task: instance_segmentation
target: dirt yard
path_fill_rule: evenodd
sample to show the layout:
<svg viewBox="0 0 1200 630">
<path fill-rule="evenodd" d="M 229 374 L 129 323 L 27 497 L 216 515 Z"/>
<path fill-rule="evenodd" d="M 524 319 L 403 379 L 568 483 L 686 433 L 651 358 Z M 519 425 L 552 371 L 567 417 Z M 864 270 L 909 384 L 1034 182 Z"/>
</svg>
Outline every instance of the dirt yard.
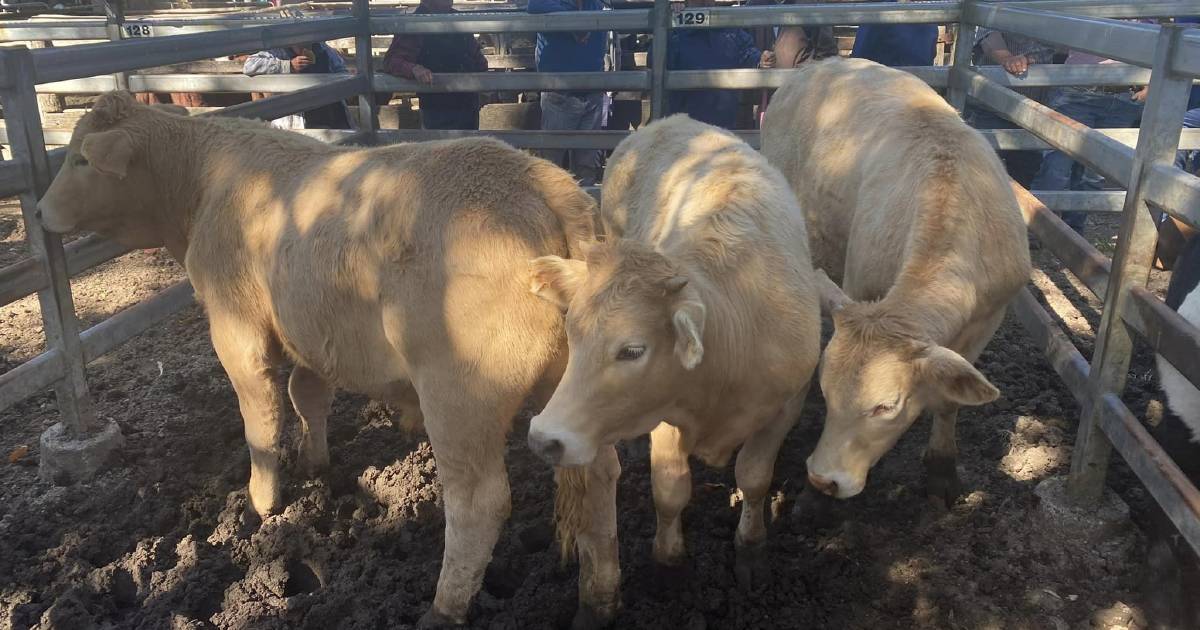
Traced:
<svg viewBox="0 0 1200 630">
<path fill-rule="evenodd" d="M 420 436 L 405 434 L 390 409 L 357 396 L 339 395 L 329 424 L 333 469 L 325 481 L 292 480 L 287 509 L 252 532 L 239 526 L 249 465 L 234 393 L 210 346 L 205 316 L 194 306 L 92 365 L 89 374 L 98 414 L 118 421 L 128 441 L 119 463 L 91 484 L 60 487 L 37 480 L 38 435 L 58 419 L 52 395 L 40 395 L 0 415 L 0 628 L 225 628 L 403 628 L 412 626 L 432 600 L 442 549 L 441 493 L 429 444 Z M 741 593 L 733 580 L 733 533 L 737 519 L 731 470 L 709 470 L 695 463 L 695 496 L 684 517 L 692 564 L 685 573 L 657 573 L 649 559 L 655 521 L 650 494 L 647 444 L 644 439 L 619 446 L 624 469 L 619 496 L 624 608 L 616 628 L 862 628 L 1041 629 L 1142 628 L 1148 623 L 1139 591 L 1144 539 L 1136 528 L 1105 545 L 1066 546 L 1047 538 L 1034 522 L 1038 481 L 1067 471 L 1078 408 L 1048 364 L 1010 317 L 979 362 L 1004 395 L 996 403 L 962 412 L 959 428 L 964 496 L 948 511 L 931 508 L 924 499 L 919 458 L 929 427 L 920 422 L 874 470 L 866 491 L 819 518 L 793 518 L 792 511 L 821 422 L 822 402 L 814 394 L 778 462 L 770 544 L 776 579 L 760 592 Z M 524 446 L 526 422 L 518 419 L 508 446 L 514 509 L 471 614 L 471 627 L 522 630 L 562 627 L 570 621 L 576 598 L 575 567 L 561 568 L 551 539 L 552 475 Z M 74 282 L 77 310 L 87 326 L 182 278 L 180 269 L 163 253 L 137 252 L 85 274 Z M 43 345 L 36 299 L 29 298 L 0 310 L 0 353 L 6 369 L 35 355 Z M 1097 312 L 1042 250 L 1034 250 L 1045 271 L 1034 283 L 1070 313 L 1065 322 L 1087 353 Z M 1147 355 L 1137 357 L 1129 400 L 1138 414 L 1159 405 Z M 1122 464 L 1116 464 L 1110 482 L 1140 516 L 1148 499 Z M 3 265 L 21 257 L 23 233 L 15 216 L 0 215 Z M 1112 234 L 1111 224 L 1092 235 L 1103 244 Z"/>
</svg>

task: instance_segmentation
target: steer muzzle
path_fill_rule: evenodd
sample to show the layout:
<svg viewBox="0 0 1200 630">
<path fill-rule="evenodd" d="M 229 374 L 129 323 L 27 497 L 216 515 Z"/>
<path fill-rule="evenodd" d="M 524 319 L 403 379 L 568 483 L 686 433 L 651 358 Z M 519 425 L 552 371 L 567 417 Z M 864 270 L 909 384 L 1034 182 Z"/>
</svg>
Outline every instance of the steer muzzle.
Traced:
<svg viewBox="0 0 1200 630">
<path fill-rule="evenodd" d="M 560 423 L 552 421 L 542 413 L 531 421 L 528 439 L 529 448 L 540 458 L 552 466 L 569 467 L 587 466 L 595 459 L 598 449 L 593 441 L 573 431 L 562 428 Z"/>
</svg>

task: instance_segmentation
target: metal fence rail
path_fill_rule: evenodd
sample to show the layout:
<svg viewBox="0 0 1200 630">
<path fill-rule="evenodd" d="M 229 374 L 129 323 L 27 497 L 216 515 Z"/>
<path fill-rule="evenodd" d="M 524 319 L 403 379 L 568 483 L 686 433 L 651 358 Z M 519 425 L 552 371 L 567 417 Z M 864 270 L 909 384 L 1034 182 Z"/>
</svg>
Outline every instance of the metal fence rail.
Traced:
<svg viewBox="0 0 1200 630">
<path fill-rule="evenodd" d="M 873 23 L 957 23 L 964 39 L 980 26 L 1015 32 L 1134 64 L 1103 67 L 1034 67 L 1020 80 L 996 68 L 972 68 L 969 46 L 956 49 L 953 67 L 909 69 L 963 108 L 971 98 L 1023 127 L 983 132 L 997 149 L 1059 149 L 1129 190 L 1094 193 L 1017 191 L 1030 229 L 1105 303 L 1090 366 L 1028 290 L 1022 291 L 1011 307 L 1084 408 L 1072 463 L 1070 490 L 1079 501 L 1094 501 L 1102 489 L 1110 450 L 1116 447 L 1191 545 L 1200 552 L 1200 495 L 1120 401 L 1135 334 L 1195 383 L 1200 383 L 1200 333 L 1144 289 L 1157 233 L 1150 211 L 1162 212 L 1195 226 L 1200 222 L 1200 181 L 1172 166 L 1176 147 L 1200 147 L 1198 132 L 1179 132 L 1186 95 L 1200 69 L 1200 32 L 1106 20 L 1196 13 L 1196 2 L 1122 2 L 1114 0 L 1037 0 L 999 4 L 984 1 L 813 5 L 708 9 L 702 24 L 673 24 L 668 0 L 654 0 L 654 8 L 567 14 L 482 13 L 447 15 L 372 15 L 367 0 L 354 0 L 353 15 L 264 23 L 190 25 L 222 31 L 38 50 L 0 49 L 0 102 L 7 117 L 3 141 L 12 144 L 13 159 L 0 164 L 0 193 L 19 194 L 33 258 L 0 270 L 0 305 L 36 291 L 41 301 L 48 351 L 0 376 L 0 409 L 53 386 L 64 422 L 78 433 L 90 430 L 93 416 L 85 375 L 86 364 L 191 302 L 191 288 L 184 282 L 79 334 L 68 278 L 126 251 L 121 246 L 91 235 L 64 248 L 58 236 L 42 231 L 33 208 L 65 156 L 65 150 L 46 151 L 45 142 L 64 143 L 68 133 L 42 130 L 34 92 L 101 92 L 124 83 L 138 91 L 264 91 L 284 94 L 211 113 L 270 118 L 357 96 L 363 125 L 359 132 L 312 132 L 330 141 L 394 142 L 474 135 L 463 132 L 378 131 L 374 113 L 374 91 L 635 90 L 650 93 L 654 118 L 663 115 L 667 90 L 770 88 L 782 84 L 787 71 L 667 71 L 665 45 L 654 47 L 650 70 L 607 73 L 469 74 L 446 76 L 434 87 L 374 74 L 371 62 L 371 35 L 397 33 L 488 33 L 588 31 L 650 32 L 662 43 L 671 29 Z M 129 71 L 284 45 L 350 37 L 355 38 L 356 75 L 327 77 L 273 77 L 146 75 L 122 76 Z M 1013 91 L 1027 86 L 1150 84 L 1142 130 L 1092 130 Z M 1123 226 L 1111 261 L 1059 220 L 1046 206 L 1123 213 Z M 484 132 L 519 146 L 538 148 L 614 147 L 626 132 L 513 132 Z M 30 39 L 53 39 L 60 29 L 91 29 L 98 25 L 54 25 L 16 29 Z M 0 38 L 16 32 L 13 27 L 2 27 Z M 756 132 L 740 134 L 757 145 Z M 87 33 L 108 38 L 109 30 Z"/>
<path fill-rule="evenodd" d="M 1183 118 L 1196 69 L 1192 68 L 1195 32 L 1177 25 L 1151 26 L 1060 14 L 969 0 L 963 9 L 966 28 L 979 26 L 1019 32 L 1045 41 L 1152 67 L 1152 77 L 1136 151 L 989 80 L 966 66 L 959 57 L 951 71 L 951 85 L 1036 134 L 1051 145 L 1127 187 L 1116 253 L 1108 270 L 1095 263 L 1099 255 L 1088 243 L 1060 237 L 1067 230 L 1061 221 L 1031 222 L 1031 226 L 1060 236 L 1053 244 L 1071 252 L 1071 269 L 1105 300 L 1091 365 L 1081 375 L 1081 360 L 1064 356 L 1063 346 L 1046 334 L 1041 339 L 1054 367 L 1072 387 L 1084 410 L 1073 452 L 1068 488 L 1075 500 L 1092 503 L 1102 494 L 1110 452 L 1115 446 L 1191 546 L 1200 554 L 1200 495 L 1121 401 L 1136 334 L 1195 384 L 1200 382 L 1200 331 L 1175 315 L 1145 290 L 1158 236 L 1153 207 L 1196 228 L 1200 214 L 1195 204 L 1200 180 L 1173 167 Z M 1027 299 L 1013 305 L 1029 328 L 1043 325 Z"/>
</svg>

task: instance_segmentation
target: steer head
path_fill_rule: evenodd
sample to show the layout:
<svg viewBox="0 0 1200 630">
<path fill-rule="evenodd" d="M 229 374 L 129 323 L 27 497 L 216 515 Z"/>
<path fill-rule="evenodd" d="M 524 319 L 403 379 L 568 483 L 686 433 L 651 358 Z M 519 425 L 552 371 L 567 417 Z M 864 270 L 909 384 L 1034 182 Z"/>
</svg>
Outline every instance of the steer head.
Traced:
<svg viewBox="0 0 1200 630">
<path fill-rule="evenodd" d="M 598 244 L 587 250 L 584 260 L 565 260 L 551 255 L 531 261 L 532 292 L 565 310 L 569 357 L 565 374 L 545 409 L 531 421 L 529 443 L 533 451 L 554 466 L 582 466 L 591 463 L 600 447 L 647 433 L 660 422 L 673 405 L 680 380 L 703 361 L 704 350 L 705 307 L 689 280 L 667 258 L 638 242 L 621 240 L 613 244 Z"/>
<path fill-rule="evenodd" d="M 146 149 L 147 135 L 153 123 L 145 115 L 155 109 L 137 103 L 128 92 L 114 92 L 100 96 L 91 111 L 80 119 L 73 133 L 63 165 L 38 205 L 42 223 L 50 231 L 64 233 L 82 230 L 100 232 L 132 247 L 151 247 L 163 244 L 154 227 L 158 182 L 153 181 Z M 186 110 L 168 106 L 161 109 L 177 113 Z"/>
<path fill-rule="evenodd" d="M 820 382 L 827 407 L 824 428 L 815 450 L 807 461 L 809 476 L 817 488 L 838 498 L 849 498 L 863 491 L 870 468 L 891 449 L 924 410 L 948 410 L 963 405 L 982 405 L 997 398 L 999 391 L 961 355 L 924 337 L 912 316 L 885 302 L 854 303 L 822 272 L 818 272 L 823 311 L 832 313 L 836 330 L 821 359 Z"/>
</svg>

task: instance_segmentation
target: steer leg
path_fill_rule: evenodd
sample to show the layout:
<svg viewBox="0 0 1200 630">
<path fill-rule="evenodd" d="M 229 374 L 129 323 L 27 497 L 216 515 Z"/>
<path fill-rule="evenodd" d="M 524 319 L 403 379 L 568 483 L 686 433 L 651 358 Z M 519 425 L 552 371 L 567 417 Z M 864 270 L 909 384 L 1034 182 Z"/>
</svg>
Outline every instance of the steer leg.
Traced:
<svg viewBox="0 0 1200 630">
<path fill-rule="evenodd" d="M 304 470 L 310 478 L 329 466 L 329 456 L 327 442 L 327 421 L 334 395 L 334 390 L 328 383 L 313 371 L 303 366 L 296 365 L 291 373 L 288 386 L 288 392 L 294 407 L 301 421 L 302 433 L 300 444 L 300 459 Z"/>
<path fill-rule="evenodd" d="M 735 478 L 742 497 L 741 516 L 735 536 L 735 575 L 741 588 L 749 590 L 763 586 L 769 578 L 769 566 L 766 556 L 766 537 L 767 533 L 764 517 L 765 501 L 773 475 L 778 452 L 787 434 L 796 423 L 807 394 L 807 387 L 787 402 L 772 420 L 745 442 L 738 455 L 735 467 Z"/>
<path fill-rule="evenodd" d="M 264 517 L 276 511 L 282 505 L 282 497 L 280 473 L 281 437 L 283 414 L 281 389 L 275 379 L 274 371 L 278 362 L 278 354 L 273 338 L 263 329 L 259 329 L 238 316 L 226 316 L 210 308 L 211 335 L 215 350 L 232 383 L 237 394 L 251 460 L 251 468 L 248 494 L 251 507 L 259 517 Z"/>
<path fill-rule="evenodd" d="M 927 496 L 931 504 L 950 508 L 961 493 L 961 484 L 957 470 L 956 424 L 958 412 L 958 405 L 948 404 L 933 410 L 933 419 L 928 446 L 922 459 L 926 470 L 926 486 Z M 978 358 L 1002 322 L 1005 312 L 1002 308 L 987 319 L 969 326 L 960 339 L 954 346 L 967 361 L 974 363 Z"/>
<path fill-rule="evenodd" d="M 428 391 L 419 387 L 418 391 L 425 420 L 425 428 L 433 448 L 439 477 L 444 491 L 445 515 L 445 545 L 441 570 L 433 605 L 422 618 L 419 625 L 424 628 L 465 623 L 470 601 L 478 590 L 502 527 L 510 512 L 510 489 L 504 461 L 504 431 L 506 420 L 514 414 L 519 401 L 506 404 L 489 401 L 472 400 L 468 392 Z"/>
<path fill-rule="evenodd" d="M 653 496 L 657 514 L 657 527 L 652 556 L 660 565 L 675 566 L 682 564 L 685 560 L 686 552 L 680 516 L 682 511 L 690 500 L 692 487 L 687 448 L 680 430 L 666 423 L 661 423 L 650 433 L 651 447 L 651 471 Z"/>
<path fill-rule="evenodd" d="M 957 466 L 956 424 L 958 409 L 957 405 L 948 409 L 944 408 L 934 412 L 930 438 L 923 460 L 926 472 L 926 489 L 929 500 L 933 505 L 949 508 L 961 493 L 961 483 L 958 476 Z"/>
<path fill-rule="evenodd" d="M 620 606 L 620 574 L 617 529 L 616 492 L 621 467 L 615 448 L 610 446 L 601 449 L 593 463 L 587 469 L 587 494 L 583 504 L 587 514 L 586 526 L 577 534 L 576 545 L 580 564 L 579 583 L 579 607 L 572 626 L 572 630 L 588 630 L 605 626 L 612 620 Z"/>
</svg>

